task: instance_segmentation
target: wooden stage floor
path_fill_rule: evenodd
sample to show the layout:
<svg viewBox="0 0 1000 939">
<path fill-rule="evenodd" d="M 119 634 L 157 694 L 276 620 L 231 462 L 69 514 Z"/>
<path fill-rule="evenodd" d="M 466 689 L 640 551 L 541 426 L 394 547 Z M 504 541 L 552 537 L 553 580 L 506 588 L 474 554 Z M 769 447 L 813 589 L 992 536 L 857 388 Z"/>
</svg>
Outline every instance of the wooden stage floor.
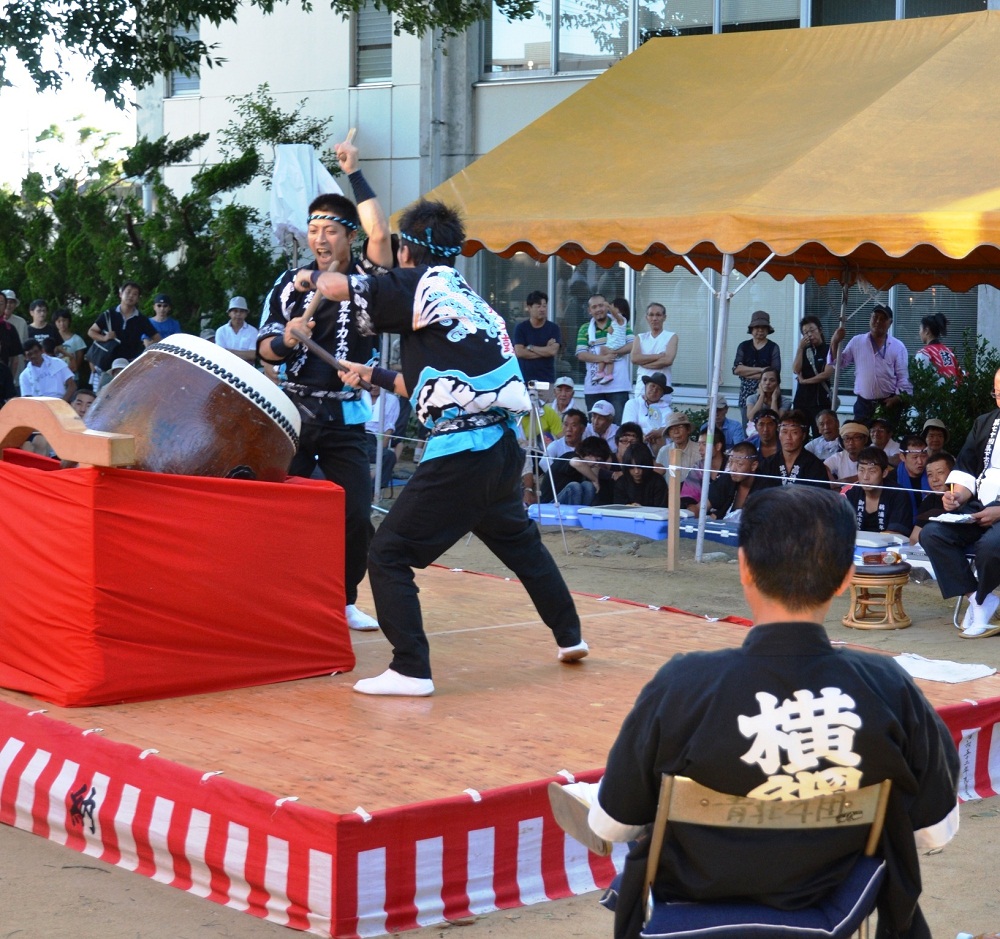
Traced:
<svg viewBox="0 0 1000 939">
<path fill-rule="evenodd" d="M 368 812 L 549 777 L 564 769 L 574 773 L 602 767 L 609 747 L 640 688 L 670 655 L 684 650 L 720 648 L 742 642 L 746 627 L 627 603 L 575 595 L 592 655 L 576 666 L 558 664 L 555 644 L 518 582 L 433 567 L 417 575 L 435 670 L 436 695 L 425 699 L 368 697 L 351 691 L 354 680 L 379 673 L 389 662 L 389 646 L 380 633 L 352 633 L 358 664 L 351 674 L 152 702 L 78 709 L 55 708 L 21 693 L 0 690 L 0 700 L 82 728 L 100 727 L 109 739 L 159 751 L 159 757 L 205 771 L 222 770 L 227 778 L 330 812 L 347 814 L 359 805 Z M 935 706 L 1000 696 L 1000 676 L 960 684 L 920 683 Z"/>
</svg>

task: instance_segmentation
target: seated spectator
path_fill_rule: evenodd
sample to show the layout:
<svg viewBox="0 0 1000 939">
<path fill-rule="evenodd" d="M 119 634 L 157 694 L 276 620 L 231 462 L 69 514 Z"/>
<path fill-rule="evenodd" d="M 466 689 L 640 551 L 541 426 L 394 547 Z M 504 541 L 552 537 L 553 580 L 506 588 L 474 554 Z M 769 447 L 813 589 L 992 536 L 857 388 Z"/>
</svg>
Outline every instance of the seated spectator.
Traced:
<svg viewBox="0 0 1000 939">
<path fill-rule="evenodd" d="M 870 443 L 869 432 L 867 427 L 859 422 L 851 421 L 844 423 L 840 429 L 840 438 L 843 449 L 825 460 L 824 464 L 830 473 L 831 479 L 839 483 L 853 483 L 858 481 L 857 468 L 857 461 L 859 453 Z"/>
<path fill-rule="evenodd" d="M 651 452 L 645 443 L 640 442 L 628 448 L 622 461 L 625 467 L 621 477 L 615 481 L 615 504 L 656 507 L 667 507 L 667 486 L 662 477 L 653 470 L 653 458 Z"/>
<path fill-rule="evenodd" d="M 214 342 L 252 365 L 256 360 L 256 352 L 258 333 L 257 328 L 247 323 L 248 311 L 247 301 L 241 296 L 233 296 L 230 301 L 227 313 L 230 321 L 217 328 Z"/>
<path fill-rule="evenodd" d="M 804 412 L 792 409 L 782 412 L 779 418 L 778 434 L 781 450 L 774 456 L 763 460 L 759 468 L 760 475 L 771 477 L 771 485 L 779 483 L 783 486 L 798 482 L 819 483 L 829 483 L 829 474 L 823 462 L 803 448 L 808 430 L 808 418 Z"/>
<path fill-rule="evenodd" d="M 623 422 L 631 422 L 639 424 L 642 428 L 645 440 L 655 454 L 663 444 L 665 437 L 664 425 L 672 410 L 665 397 L 673 393 L 673 388 L 669 386 L 663 372 L 654 372 L 641 377 L 643 392 L 641 397 L 631 398 L 625 406 L 623 413 Z"/>
<path fill-rule="evenodd" d="M 710 483 L 708 517 L 718 520 L 737 521 L 748 499 L 755 489 L 759 480 L 755 475 L 760 459 L 759 454 L 752 444 L 747 441 L 736 445 L 730 454 L 727 465 L 728 472 L 721 474 Z"/>
<path fill-rule="evenodd" d="M 129 365 L 129 360 L 123 357 L 119 357 L 114 360 L 109 370 L 100 373 L 98 389 L 98 393 L 102 390 Z"/>
<path fill-rule="evenodd" d="M 95 392 L 88 386 L 80 386 L 74 393 L 69 402 L 75 411 L 82 419 L 86 420 L 86 415 L 96 398 Z"/>
<path fill-rule="evenodd" d="M 365 425 L 366 448 L 371 469 L 373 495 L 375 488 L 375 468 L 378 451 L 381 445 L 382 453 L 382 469 L 379 489 L 385 489 L 391 486 L 397 456 L 392 446 L 392 437 L 399 412 L 399 399 L 397 395 L 384 391 L 375 385 L 370 391 L 373 415 Z M 382 406 L 379 400 L 384 397 L 384 413 L 380 414 Z"/>
<path fill-rule="evenodd" d="M 775 368 L 767 367 L 762 372 L 757 392 L 748 397 L 746 404 L 747 424 L 747 434 L 750 434 L 757 414 L 762 410 L 767 409 L 780 413 L 787 405 L 781 394 L 780 385 L 780 374 Z"/>
<path fill-rule="evenodd" d="M 581 841 L 625 842 L 638 838 L 655 817 L 662 774 L 685 775 L 706 786 L 737 795 L 776 800 L 852 790 L 888 778 L 892 783 L 879 855 L 885 859 L 885 881 L 877 899 L 880 938 L 929 939 L 930 930 L 917 904 L 920 892 L 919 853 L 947 843 L 958 829 L 959 758 L 950 732 L 913 680 L 886 656 L 832 646 L 822 626 L 832 603 L 850 584 L 855 538 L 853 519 L 844 500 L 827 491 L 795 486 L 756 494 L 744 511 L 738 542 L 741 583 L 754 623 L 741 649 L 688 652 L 674 656 L 643 689 L 609 753 L 600 785 L 571 784 L 560 791 L 589 803 L 589 821 L 566 829 Z M 738 832 L 668 825 L 653 888 L 656 899 L 686 901 L 752 900 L 786 908 L 812 905 L 848 876 L 860 849 L 854 844 L 846 855 L 841 833 L 830 829 L 805 835 L 798 831 Z M 635 908 L 622 902 L 622 921 Z"/>
<path fill-rule="evenodd" d="M 572 378 L 564 376 L 556 379 L 553 391 L 554 396 L 551 405 L 557 414 L 561 419 L 565 411 L 573 407 L 573 402 L 575 391 L 575 384 Z"/>
<path fill-rule="evenodd" d="M 926 443 L 920 435 L 913 434 L 903 437 L 901 452 L 902 462 L 896 469 L 894 485 L 905 491 L 911 510 L 911 526 L 915 523 L 919 505 L 930 487 L 926 471 L 928 456 Z"/>
<path fill-rule="evenodd" d="M 595 436 L 583 438 L 573 455 L 569 456 L 570 480 L 558 493 L 557 500 L 561 505 L 575 505 L 592 506 L 612 503 L 614 495 L 614 483 L 610 461 L 612 456 L 610 446 L 604 438 Z"/>
<path fill-rule="evenodd" d="M 587 416 L 581 411 L 572 407 L 565 412 L 562 419 L 563 435 L 550 443 L 546 448 L 545 455 L 539 462 L 539 472 L 542 476 L 540 502 L 551 503 L 555 500 L 555 495 L 573 478 L 569 476 L 570 469 L 567 454 L 573 453 L 584 438 L 587 426 Z"/>
<path fill-rule="evenodd" d="M 724 448 L 728 451 L 737 443 L 746 439 L 744 426 L 737 421 L 728 418 L 729 405 L 726 398 L 720 396 L 718 400 L 716 419 L 716 434 L 724 439 Z M 705 421 L 698 432 L 703 433 L 707 430 L 708 425 Z"/>
<path fill-rule="evenodd" d="M 936 418 L 932 418 L 925 421 L 922 428 L 921 434 L 926 444 L 929 456 L 940 451 L 943 451 L 949 439 L 949 432 L 944 422 Z"/>
<path fill-rule="evenodd" d="M 824 409 L 817 414 L 815 423 L 819 434 L 806 444 L 806 449 L 823 461 L 843 450 L 840 440 L 840 426 L 838 416 L 832 410 Z"/>
<path fill-rule="evenodd" d="M 68 367 L 60 360 L 44 354 L 42 346 L 39 340 L 33 338 L 24 343 L 24 350 L 27 363 L 19 378 L 21 396 L 26 397 L 36 397 L 40 396 L 61 397 L 68 402 L 78 387 Z"/>
<path fill-rule="evenodd" d="M 868 446 L 859 453 L 857 466 L 859 482 L 845 493 L 848 502 L 855 514 L 859 531 L 874 532 L 894 532 L 909 537 L 913 527 L 912 516 L 905 493 L 882 487 L 890 471 L 887 455 L 878 447 Z"/>
<path fill-rule="evenodd" d="M 536 392 L 531 391 L 533 407 L 520 421 L 520 428 L 526 442 L 531 448 L 541 451 L 550 443 L 562 435 L 562 420 L 560 415 L 548 404 L 535 397 Z M 534 406 L 537 401 L 537 412 Z"/>
<path fill-rule="evenodd" d="M 775 456 L 780 450 L 780 445 L 778 439 L 778 425 L 779 417 L 778 413 L 770 409 L 761 409 L 756 416 L 755 427 L 756 433 L 747 439 L 757 450 L 762 459 Z"/>
<path fill-rule="evenodd" d="M 687 471 L 703 460 L 697 442 L 691 439 L 692 427 L 690 420 L 684 412 L 674 411 L 667 417 L 664 429 L 667 439 L 657 454 L 655 471 L 661 475 L 666 473 L 672 451 L 679 451 L 679 466 L 685 468 L 678 474 L 682 482 L 687 478 Z"/>
<path fill-rule="evenodd" d="M 690 470 L 681 484 L 681 507 L 691 509 L 697 515 L 700 510 L 702 483 L 706 470 L 707 435 L 702 435 L 697 442 L 699 453 L 698 463 Z M 724 466 L 725 458 L 722 439 L 718 437 L 713 437 L 712 453 L 708 468 L 710 483 L 718 478 Z"/>
<path fill-rule="evenodd" d="M 601 437 L 610 444 L 614 439 L 618 426 L 614 421 L 615 407 L 608 400 L 597 400 L 590 409 L 590 424 L 585 433 L 585 437 L 596 436 Z"/>
<path fill-rule="evenodd" d="M 931 519 L 945 512 L 943 501 L 943 493 L 947 491 L 947 479 L 956 462 L 954 457 L 946 451 L 940 450 L 929 456 L 926 467 L 926 473 L 932 493 L 925 496 L 924 500 L 919 505 L 915 524 L 910 536 L 910 544 L 917 545 L 921 528 Z"/>
<path fill-rule="evenodd" d="M 892 424 L 884 418 L 878 418 L 870 423 L 870 437 L 872 445 L 879 447 L 885 451 L 891 467 L 897 466 L 900 461 L 900 445 L 892 437 Z"/>
<path fill-rule="evenodd" d="M 613 479 L 617 479 L 621 476 L 624 456 L 628 448 L 634 444 L 643 442 L 643 435 L 641 427 L 633 422 L 623 422 L 616 433 L 615 438 L 615 449 L 612 462 Z"/>
</svg>

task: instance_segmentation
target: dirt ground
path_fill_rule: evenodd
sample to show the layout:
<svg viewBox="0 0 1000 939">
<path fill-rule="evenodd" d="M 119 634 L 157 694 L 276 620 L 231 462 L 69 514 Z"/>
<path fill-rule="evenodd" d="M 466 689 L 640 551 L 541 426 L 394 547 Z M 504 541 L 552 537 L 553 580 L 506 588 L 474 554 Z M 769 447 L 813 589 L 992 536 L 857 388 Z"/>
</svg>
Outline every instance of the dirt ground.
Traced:
<svg viewBox="0 0 1000 939">
<path fill-rule="evenodd" d="M 32 835 L 0 825 L 0 939 L 47 939 L 72 935 L 76 939 L 265 939 L 292 935 L 284 929 L 106 865 Z M 706 542 L 704 562 L 694 562 L 694 541 L 682 538 L 679 570 L 667 574 L 665 543 L 608 532 L 567 531 L 566 547 L 558 530 L 546 528 L 543 535 L 573 591 L 672 606 L 708 616 L 748 615 L 739 585 L 733 549 Z M 1000 930 L 1000 897 L 993 882 L 992 861 L 1000 849 L 1000 798 L 963 805 L 960 834 L 942 851 L 922 857 L 924 884 L 922 906 L 935 936 L 950 939 L 962 930 L 974 934 Z M 915 652 L 930 658 L 1000 666 L 1000 638 L 971 641 L 960 639 L 951 624 L 952 604 L 942 600 L 934 582 L 906 586 L 904 604 L 915 625 L 902 631 L 860 633 L 840 626 L 847 602 L 837 599 L 826 624 L 833 638 L 901 652 Z M 595 893 L 579 897 L 483 915 L 471 921 L 427 927 L 405 934 L 409 939 L 509 939 L 569 939 L 610 935 L 611 915 L 597 905 Z M 447 566 L 498 574 L 506 572 L 476 539 L 456 545 L 441 561 Z M 613 650 L 594 649 L 593 655 L 613 655 Z M 595 766 L 605 754 L 595 754 Z"/>
</svg>

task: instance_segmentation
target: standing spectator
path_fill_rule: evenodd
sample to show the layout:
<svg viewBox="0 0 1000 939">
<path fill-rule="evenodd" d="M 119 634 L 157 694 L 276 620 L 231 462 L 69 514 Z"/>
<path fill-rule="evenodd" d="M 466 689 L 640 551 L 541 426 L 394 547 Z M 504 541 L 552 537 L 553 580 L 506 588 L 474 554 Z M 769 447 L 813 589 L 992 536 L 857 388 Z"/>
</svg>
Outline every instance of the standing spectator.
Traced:
<svg viewBox="0 0 1000 939">
<path fill-rule="evenodd" d="M 564 376 L 556 379 L 554 386 L 554 398 L 552 404 L 552 408 L 561 419 L 567 410 L 573 407 L 574 396 L 575 392 L 575 384 L 572 378 Z"/>
<path fill-rule="evenodd" d="M 905 495 L 897 490 L 882 486 L 891 470 L 883 450 L 870 445 L 860 452 L 857 463 L 858 483 L 845 493 L 848 502 L 855 514 L 858 530 L 865 532 L 893 532 L 909 537 L 913 527 L 913 517 Z"/>
<path fill-rule="evenodd" d="M 228 311 L 229 322 L 216 329 L 215 343 L 251 364 L 255 363 L 258 330 L 247 323 L 248 309 L 247 302 L 243 296 L 235 296 L 230 299 Z"/>
<path fill-rule="evenodd" d="M 831 408 L 831 383 L 834 373 L 834 367 L 829 361 L 829 348 L 822 331 L 821 323 L 816 316 L 805 316 L 800 323 L 801 339 L 798 345 L 793 363 L 793 372 L 797 377 L 797 384 L 792 407 L 804 411 L 814 423 L 820 411 Z"/>
<path fill-rule="evenodd" d="M 155 295 L 153 302 L 153 315 L 150 320 L 162 340 L 181 331 L 180 323 L 172 315 L 172 302 L 170 296 L 164 293 Z"/>
<path fill-rule="evenodd" d="M 625 325 L 625 343 L 616 349 L 609 345 L 615 325 L 622 326 L 612 316 L 611 309 L 604 296 L 595 293 L 588 301 L 588 310 L 591 320 L 580 327 L 577 337 L 576 358 L 587 366 L 584 388 L 586 405 L 589 409 L 601 397 L 611 402 L 615 409 L 615 421 L 621 421 L 623 410 L 631 391 L 629 356 L 633 345 L 631 330 Z M 601 376 L 598 369 L 601 364 L 613 366 L 613 373 L 610 382 L 597 381 Z"/>
<path fill-rule="evenodd" d="M 557 324 L 548 320 L 548 295 L 540 291 L 532 291 L 525 300 L 528 318 L 515 326 L 513 334 L 514 347 L 525 382 L 543 382 L 552 385 L 555 380 L 555 362 L 561 346 L 561 332 Z M 552 391 L 543 388 L 541 398 L 548 403 L 552 397 Z"/>
<path fill-rule="evenodd" d="M 751 425 L 756 419 L 756 415 L 763 410 L 772 410 L 778 413 L 785 409 L 786 403 L 781 393 L 779 372 L 773 368 L 767 367 L 762 371 L 757 392 L 746 400 L 747 435 L 751 432 Z"/>
<path fill-rule="evenodd" d="M 40 299 L 35 299 L 29 306 L 29 311 L 31 322 L 28 327 L 29 337 L 37 339 L 41 342 L 43 338 L 50 338 L 57 346 L 61 340 L 58 331 L 53 323 L 49 322 L 49 311 L 47 301 Z"/>
<path fill-rule="evenodd" d="M 753 337 L 738 344 L 732 372 L 740 379 L 740 387 L 738 403 L 741 410 L 742 426 L 746 426 L 747 420 L 746 403 L 749 397 L 757 391 L 760 379 L 765 368 L 774 368 L 780 375 L 781 367 L 781 359 L 779 346 L 767 337 L 774 332 L 767 312 L 760 310 L 753 312 L 747 332 Z"/>
<path fill-rule="evenodd" d="M 938 382 L 955 384 L 961 380 L 963 374 L 955 354 L 942 340 L 947 333 L 948 319 L 940 312 L 921 318 L 920 338 L 925 344 L 914 356 L 916 361 L 926 367 L 934 368 L 938 375 Z"/>
<path fill-rule="evenodd" d="M 82 363 L 86 344 L 80 336 L 73 332 L 72 325 L 72 315 L 67 309 L 58 309 L 54 316 L 54 325 L 59 335 L 59 341 L 55 348 L 55 353 L 67 366 L 73 375 L 75 380 L 79 383 L 79 377 L 80 367 Z"/>
<path fill-rule="evenodd" d="M 833 481 L 840 483 L 853 483 L 858 481 L 857 461 L 862 450 L 869 445 L 870 435 L 867 427 L 859 422 L 849 421 L 842 425 L 840 431 L 840 437 L 843 449 L 827 458 L 824 463 L 830 474 Z"/>
<path fill-rule="evenodd" d="M 117 340 L 119 344 L 114 349 L 115 358 L 122 357 L 131 362 L 141 354 L 146 347 L 158 341 L 160 337 L 147 317 L 139 312 L 140 287 L 135 281 L 126 281 L 119 291 L 120 304 L 102 313 L 87 331 L 91 340 L 104 344 Z M 102 369 L 91 367 L 91 385 L 95 391 L 101 387 Z"/>
<path fill-rule="evenodd" d="M 7 323 L 14 327 L 19 339 L 22 351 L 8 361 L 15 381 L 17 381 L 20 373 L 24 366 L 23 344 L 30 338 L 27 323 L 22 316 L 15 314 L 20 302 L 13 290 L 7 289 L 2 292 L 4 299 L 0 301 L 3 305 L 3 317 Z"/>
<path fill-rule="evenodd" d="M 819 412 L 814 419 L 819 434 L 806 444 L 806 449 L 824 461 L 842 450 L 842 446 L 839 439 L 839 418 L 833 410 L 826 409 Z"/>
<path fill-rule="evenodd" d="M 637 335 L 631 353 L 631 363 L 636 366 L 636 379 L 634 394 L 636 398 L 641 398 L 645 387 L 641 382 L 643 378 L 657 373 L 663 375 L 667 386 L 671 386 L 671 367 L 677 352 L 679 341 L 678 335 L 665 329 L 666 310 L 664 304 L 653 302 L 647 306 L 646 319 L 650 329 Z M 671 400 L 669 393 L 665 398 L 665 403 L 670 406 Z"/>
<path fill-rule="evenodd" d="M 630 399 L 624 408 L 623 421 L 637 423 L 642 427 L 645 439 L 655 454 L 663 443 L 665 438 L 665 423 L 672 410 L 668 400 L 673 390 L 669 385 L 665 373 L 657 371 L 645 374 L 641 377 L 642 394 Z"/>
<path fill-rule="evenodd" d="M 947 444 L 949 437 L 949 432 L 944 422 L 939 419 L 931 418 L 924 422 L 922 429 L 921 434 L 928 448 L 929 456 L 943 450 Z"/>
<path fill-rule="evenodd" d="M 855 366 L 854 392 L 856 396 L 854 407 L 854 417 L 856 421 L 869 422 L 875 415 L 876 408 L 880 406 L 892 415 L 901 406 L 901 394 L 914 391 L 908 375 L 907 351 L 902 342 L 889 335 L 893 314 L 890 307 L 881 304 L 874 306 L 870 319 L 869 333 L 854 336 L 846 345 L 841 356 L 842 367 Z M 831 364 L 835 361 L 846 332 L 841 325 L 832 335 L 829 355 Z"/>
<path fill-rule="evenodd" d="M 41 396 L 60 397 L 68 402 L 76 389 L 76 383 L 70 371 L 62 361 L 44 354 L 41 343 L 33 338 L 27 341 L 24 346 L 27 364 L 20 377 L 20 388 L 22 397 L 37 397 Z"/>
<path fill-rule="evenodd" d="M 715 433 L 724 439 L 725 448 L 728 452 L 735 444 L 746 440 L 745 421 L 742 425 L 733 419 L 728 418 L 729 403 L 725 397 L 720 397 L 717 404 Z M 708 426 L 707 421 L 701 425 L 700 432 L 705 432 Z"/>
<path fill-rule="evenodd" d="M 0 364 L 10 368 L 13 377 L 13 370 L 18 367 L 23 351 L 23 344 L 17 328 L 6 317 L 6 309 L 11 303 L 4 298 L 0 298 L 0 302 L 4 306 L 3 314 L 0 318 Z"/>
</svg>

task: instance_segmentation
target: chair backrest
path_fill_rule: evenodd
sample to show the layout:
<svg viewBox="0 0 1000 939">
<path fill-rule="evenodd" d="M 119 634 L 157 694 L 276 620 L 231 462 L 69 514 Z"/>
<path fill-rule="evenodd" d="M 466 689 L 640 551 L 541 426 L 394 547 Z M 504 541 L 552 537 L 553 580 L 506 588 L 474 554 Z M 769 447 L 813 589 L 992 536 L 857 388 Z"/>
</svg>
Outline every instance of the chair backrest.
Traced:
<svg viewBox="0 0 1000 939">
<path fill-rule="evenodd" d="M 689 778 L 663 774 L 657 811 L 652 831 L 644 889 L 644 905 L 648 910 L 651 887 L 655 877 L 668 823 L 672 821 L 727 828 L 806 830 L 868 826 L 869 832 L 864 852 L 867 857 L 874 854 L 881 836 L 891 784 L 888 780 L 859 789 L 794 800 L 767 800 L 722 793 L 704 786 Z"/>
</svg>

